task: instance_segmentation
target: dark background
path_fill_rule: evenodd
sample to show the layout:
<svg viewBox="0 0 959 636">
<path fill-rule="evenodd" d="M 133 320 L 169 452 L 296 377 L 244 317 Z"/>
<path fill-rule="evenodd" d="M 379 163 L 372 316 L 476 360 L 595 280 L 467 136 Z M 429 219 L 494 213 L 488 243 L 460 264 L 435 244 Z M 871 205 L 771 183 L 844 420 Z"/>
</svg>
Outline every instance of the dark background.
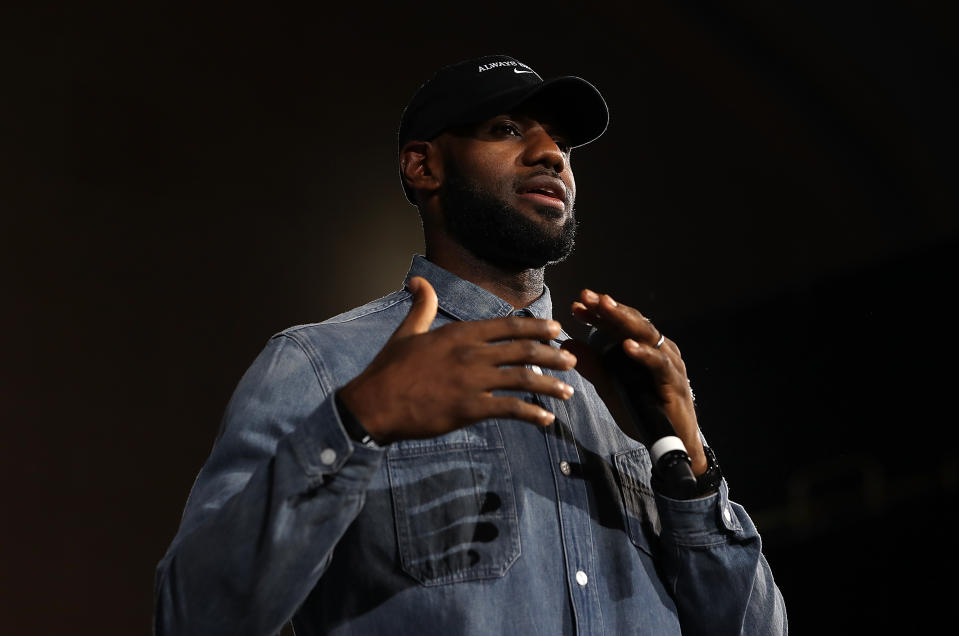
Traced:
<svg viewBox="0 0 959 636">
<path fill-rule="evenodd" d="M 587 285 L 640 308 L 682 347 L 697 394 L 703 430 L 719 454 L 736 500 L 746 505 L 763 534 L 764 548 L 786 600 L 794 633 L 888 633 L 950 621 L 955 594 L 958 464 L 953 396 L 955 253 L 958 225 L 954 119 L 958 110 L 955 21 L 934 2 L 789 2 L 552 3 L 528 7 L 492 2 L 450 7 L 349 3 L 349 8 L 159 9 L 8 11 L 0 27 L 0 197 L 4 286 L 2 620 L 4 633 L 147 634 L 151 629 L 153 571 L 173 536 L 193 478 L 210 450 L 223 408 L 237 380 L 272 333 L 294 324 L 318 321 L 399 287 L 413 252 L 422 251 L 418 217 L 403 197 L 395 167 L 395 131 L 403 106 L 416 87 L 442 64 L 493 51 L 512 54 L 545 75 L 572 74 L 589 78 L 607 97 L 612 119 L 606 136 L 574 154 L 582 225 L 576 254 L 547 273 L 560 319 L 577 289 Z"/>
</svg>

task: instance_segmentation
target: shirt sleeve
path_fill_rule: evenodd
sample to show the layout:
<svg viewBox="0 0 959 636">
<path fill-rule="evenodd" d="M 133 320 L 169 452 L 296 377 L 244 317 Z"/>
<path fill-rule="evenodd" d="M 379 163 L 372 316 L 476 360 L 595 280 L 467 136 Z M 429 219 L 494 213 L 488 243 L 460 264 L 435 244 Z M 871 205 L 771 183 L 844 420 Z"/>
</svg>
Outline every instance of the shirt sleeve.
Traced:
<svg viewBox="0 0 959 636">
<path fill-rule="evenodd" d="M 156 570 L 155 635 L 276 634 L 310 593 L 328 565 L 334 546 L 361 510 L 369 481 L 382 461 L 383 451 L 354 444 L 344 430 L 335 405 L 334 387 L 325 386 L 317 364 L 292 337 L 283 333 L 273 338 L 242 378 L 229 403 L 219 435 L 191 490 L 177 534 Z"/>
<path fill-rule="evenodd" d="M 665 576 L 675 600 L 684 634 L 721 635 L 784 635 L 788 633 L 785 605 L 768 564 L 762 554 L 760 537 L 752 521 L 741 506 L 728 500 L 728 485 L 723 479 L 718 493 L 700 499 L 675 500 L 656 493 L 656 501 L 662 527 L 660 536 Z"/>
</svg>

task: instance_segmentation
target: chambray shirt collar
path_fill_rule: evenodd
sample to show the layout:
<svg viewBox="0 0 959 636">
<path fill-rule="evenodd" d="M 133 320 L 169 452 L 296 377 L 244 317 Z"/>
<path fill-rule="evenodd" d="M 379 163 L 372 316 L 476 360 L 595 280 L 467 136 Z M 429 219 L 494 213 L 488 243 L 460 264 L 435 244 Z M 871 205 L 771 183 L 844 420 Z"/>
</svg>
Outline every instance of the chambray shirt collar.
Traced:
<svg viewBox="0 0 959 636">
<path fill-rule="evenodd" d="M 433 286 L 437 294 L 439 307 L 445 312 L 460 320 L 481 320 L 508 316 L 514 312 L 514 308 L 496 295 L 432 263 L 418 253 L 413 259 L 403 286 L 408 287 L 409 280 L 415 276 L 420 276 L 428 280 Z M 543 293 L 531 304 L 526 309 L 534 318 L 552 319 L 552 306 L 549 288 L 544 285 Z"/>
</svg>

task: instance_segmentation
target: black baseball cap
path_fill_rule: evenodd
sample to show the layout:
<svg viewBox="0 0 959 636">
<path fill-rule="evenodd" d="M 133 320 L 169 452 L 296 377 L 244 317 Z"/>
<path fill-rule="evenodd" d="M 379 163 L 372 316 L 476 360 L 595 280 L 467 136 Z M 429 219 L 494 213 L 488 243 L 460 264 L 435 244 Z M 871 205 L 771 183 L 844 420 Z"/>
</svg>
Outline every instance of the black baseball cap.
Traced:
<svg viewBox="0 0 959 636">
<path fill-rule="evenodd" d="M 568 138 L 572 147 L 582 146 L 601 136 L 607 127 L 609 118 L 606 102 L 596 87 L 580 77 L 566 76 L 544 81 L 531 67 L 507 55 L 490 55 L 462 61 L 442 68 L 418 89 L 404 110 L 398 133 L 399 150 L 410 140 L 429 141 L 448 129 L 462 125 L 480 122 L 524 104 L 533 103 L 555 117 L 556 124 Z"/>
</svg>

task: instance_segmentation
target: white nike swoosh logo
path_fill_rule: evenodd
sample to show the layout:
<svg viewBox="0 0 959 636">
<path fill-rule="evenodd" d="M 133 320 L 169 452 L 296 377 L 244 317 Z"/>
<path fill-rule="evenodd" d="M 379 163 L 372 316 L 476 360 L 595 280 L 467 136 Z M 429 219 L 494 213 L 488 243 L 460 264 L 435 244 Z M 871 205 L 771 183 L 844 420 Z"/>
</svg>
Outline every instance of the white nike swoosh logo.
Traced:
<svg viewBox="0 0 959 636">
<path fill-rule="evenodd" d="M 521 70 L 517 68 L 514 68 L 514 73 L 533 73 L 533 71 L 527 70 Z"/>
</svg>

